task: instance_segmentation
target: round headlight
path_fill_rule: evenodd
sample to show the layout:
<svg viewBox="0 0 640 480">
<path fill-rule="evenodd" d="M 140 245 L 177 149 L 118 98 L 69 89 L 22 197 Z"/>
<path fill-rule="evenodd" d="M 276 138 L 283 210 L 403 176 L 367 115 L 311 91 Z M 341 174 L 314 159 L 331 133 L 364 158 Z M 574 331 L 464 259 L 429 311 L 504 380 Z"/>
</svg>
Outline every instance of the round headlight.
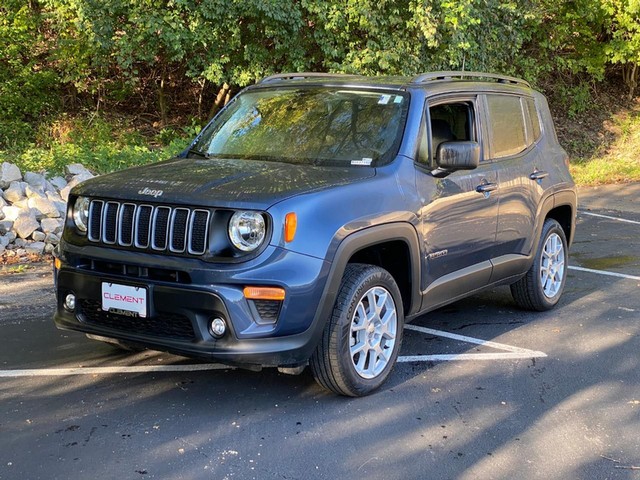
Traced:
<svg viewBox="0 0 640 480">
<path fill-rule="evenodd" d="M 89 213 L 89 208 L 90 202 L 89 198 L 80 196 L 76 200 L 73 207 L 73 219 L 76 227 L 79 231 L 84 233 L 87 232 L 88 219 Z"/>
<path fill-rule="evenodd" d="M 230 220 L 228 230 L 229 237 L 233 245 L 240 250 L 247 252 L 253 251 L 259 247 L 265 239 L 266 231 L 265 221 L 263 215 L 257 212 L 247 211 L 239 211 L 234 213 Z"/>
</svg>

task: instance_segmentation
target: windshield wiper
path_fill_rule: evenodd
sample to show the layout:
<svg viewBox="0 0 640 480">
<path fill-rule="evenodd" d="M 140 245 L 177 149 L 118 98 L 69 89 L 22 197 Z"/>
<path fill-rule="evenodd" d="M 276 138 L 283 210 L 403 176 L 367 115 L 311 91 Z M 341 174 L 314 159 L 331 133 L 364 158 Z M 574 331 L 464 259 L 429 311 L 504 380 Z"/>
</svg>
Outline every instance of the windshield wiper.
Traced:
<svg viewBox="0 0 640 480">
<path fill-rule="evenodd" d="M 195 149 L 189 149 L 187 153 L 190 154 L 192 154 L 198 156 L 202 158 L 209 158 L 209 156 L 199 150 Z"/>
</svg>

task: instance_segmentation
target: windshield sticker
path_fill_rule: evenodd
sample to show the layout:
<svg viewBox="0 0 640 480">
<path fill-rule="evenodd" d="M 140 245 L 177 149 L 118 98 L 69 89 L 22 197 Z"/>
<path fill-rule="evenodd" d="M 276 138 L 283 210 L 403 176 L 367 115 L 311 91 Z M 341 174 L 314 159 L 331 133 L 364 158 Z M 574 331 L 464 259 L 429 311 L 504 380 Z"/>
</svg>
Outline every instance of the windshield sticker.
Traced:
<svg viewBox="0 0 640 480">
<path fill-rule="evenodd" d="M 381 95 L 378 101 L 378 104 L 385 105 L 387 105 L 391 99 L 392 96 L 387 94 L 382 94 L 384 95 Z"/>
<path fill-rule="evenodd" d="M 365 157 L 360 160 L 353 160 L 349 163 L 351 163 L 351 165 L 356 165 L 367 166 L 371 165 L 371 164 L 373 160 L 372 158 Z"/>
<path fill-rule="evenodd" d="M 394 101 L 395 104 L 399 104 L 402 103 L 403 99 L 404 98 L 400 95 L 396 95 Z"/>
</svg>

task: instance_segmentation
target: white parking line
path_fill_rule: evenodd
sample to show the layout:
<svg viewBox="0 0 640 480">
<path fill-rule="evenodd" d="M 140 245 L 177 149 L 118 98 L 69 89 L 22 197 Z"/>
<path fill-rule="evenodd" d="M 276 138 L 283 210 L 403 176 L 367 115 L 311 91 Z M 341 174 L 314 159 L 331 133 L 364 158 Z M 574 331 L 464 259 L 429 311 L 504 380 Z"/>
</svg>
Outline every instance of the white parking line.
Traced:
<svg viewBox="0 0 640 480">
<path fill-rule="evenodd" d="M 7 370 L 0 370 L 0 377 L 20 377 L 53 376 L 88 375 L 134 373 L 169 372 L 189 372 L 232 369 L 235 367 L 219 364 L 194 364 L 190 365 L 159 365 L 137 366 L 88 367 L 62 368 L 23 369 Z"/>
<path fill-rule="evenodd" d="M 58 368 L 22 369 L 0 370 L 0 378 L 36 377 L 43 376 L 101 375 L 110 374 L 172 372 L 190 372 L 235 369 L 234 367 L 218 364 L 188 364 L 186 365 L 157 365 L 135 366 L 88 367 Z M 399 356 L 397 361 L 401 363 L 413 362 L 468 360 L 489 360 L 524 359 L 546 357 L 546 353 L 521 348 L 508 345 L 414 325 L 405 325 L 405 329 L 488 347 L 504 351 L 505 352 L 466 354 L 444 354 Z"/>
<path fill-rule="evenodd" d="M 606 276 L 618 277 L 619 278 L 630 279 L 640 281 L 640 276 L 637 276 L 619 273 L 593 269 L 575 266 L 569 266 L 568 269 L 573 270 L 598 274 Z"/>
<path fill-rule="evenodd" d="M 608 219 L 611 220 L 640 225 L 640 221 L 637 221 L 620 218 L 606 215 L 598 214 L 579 210 L 579 214 Z"/>
<path fill-rule="evenodd" d="M 434 329 L 409 324 L 405 325 L 405 329 L 412 330 L 427 334 L 479 345 L 505 351 L 507 352 L 493 353 L 461 354 L 441 354 L 425 355 L 399 356 L 397 362 L 440 361 L 465 360 L 490 360 L 539 358 L 548 356 L 543 352 L 530 350 L 490 341 L 475 338 Z"/>
</svg>

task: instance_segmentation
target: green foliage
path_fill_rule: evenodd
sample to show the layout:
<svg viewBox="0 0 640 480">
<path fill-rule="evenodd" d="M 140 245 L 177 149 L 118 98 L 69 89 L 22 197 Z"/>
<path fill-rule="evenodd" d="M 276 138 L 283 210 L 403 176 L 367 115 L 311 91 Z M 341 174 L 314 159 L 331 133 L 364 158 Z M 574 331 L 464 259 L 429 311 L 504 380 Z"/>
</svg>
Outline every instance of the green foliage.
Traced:
<svg viewBox="0 0 640 480">
<path fill-rule="evenodd" d="M 41 116 L 54 109 L 57 105 L 56 97 L 51 93 L 57 89 L 58 81 L 56 73 L 46 67 L 46 46 L 45 37 L 42 31 L 42 19 L 38 11 L 30 7 L 26 0 L 4 0 L 0 5 L 0 148 L 4 146 L 19 148 L 29 142 L 33 134 L 33 127 Z"/>
<path fill-rule="evenodd" d="M 640 180 L 640 159 L 637 154 L 640 149 L 640 108 L 636 107 L 630 110 L 623 110 L 611 116 L 605 123 L 609 141 L 603 142 L 595 151 L 588 149 L 592 152 L 581 156 L 579 151 L 571 167 L 571 172 L 577 184 L 582 185 L 594 185 L 598 184 L 636 181 Z"/>
<path fill-rule="evenodd" d="M 167 159 L 177 154 L 186 148 L 190 139 L 179 132 L 161 131 L 155 139 L 158 146 L 154 148 L 148 147 L 149 140 L 128 126 L 124 120 L 110 119 L 95 115 L 88 117 L 68 117 L 64 115 L 46 125 L 42 125 L 37 135 L 39 146 L 32 145 L 23 149 L 18 153 L 0 150 L 0 162 L 5 161 L 17 164 L 24 171 L 46 171 L 52 174 L 62 174 L 66 164 L 80 162 L 95 173 L 105 173 L 129 167 Z"/>
<path fill-rule="evenodd" d="M 437 69 L 479 70 L 520 75 L 558 97 L 571 117 L 587 111 L 595 83 L 621 71 L 631 98 L 636 93 L 640 74 L 640 0 L 330 0 L 3 0 L 0 6 L 0 150 L 20 152 L 44 149 L 68 159 L 73 144 L 81 150 L 74 153 L 88 157 L 97 145 L 121 146 L 138 159 L 134 146 L 143 148 L 141 138 L 117 139 L 109 127 L 99 128 L 100 117 L 83 113 L 84 119 L 94 123 L 90 134 L 77 124 L 69 130 L 72 137 L 82 131 L 83 138 L 58 139 L 48 135 L 48 128 L 65 121 L 61 113 L 124 111 L 139 120 L 143 116 L 158 134 L 152 141 L 168 144 L 174 136 L 192 135 L 200 128 L 220 86 L 227 82 L 233 92 L 267 75 L 284 71 L 328 71 L 383 75 L 410 75 Z M 186 128 L 170 123 L 178 108 L 181 125 L 195 117 Z M 115 151 L 103 153 L 117 163 Z"/>
</svg>

